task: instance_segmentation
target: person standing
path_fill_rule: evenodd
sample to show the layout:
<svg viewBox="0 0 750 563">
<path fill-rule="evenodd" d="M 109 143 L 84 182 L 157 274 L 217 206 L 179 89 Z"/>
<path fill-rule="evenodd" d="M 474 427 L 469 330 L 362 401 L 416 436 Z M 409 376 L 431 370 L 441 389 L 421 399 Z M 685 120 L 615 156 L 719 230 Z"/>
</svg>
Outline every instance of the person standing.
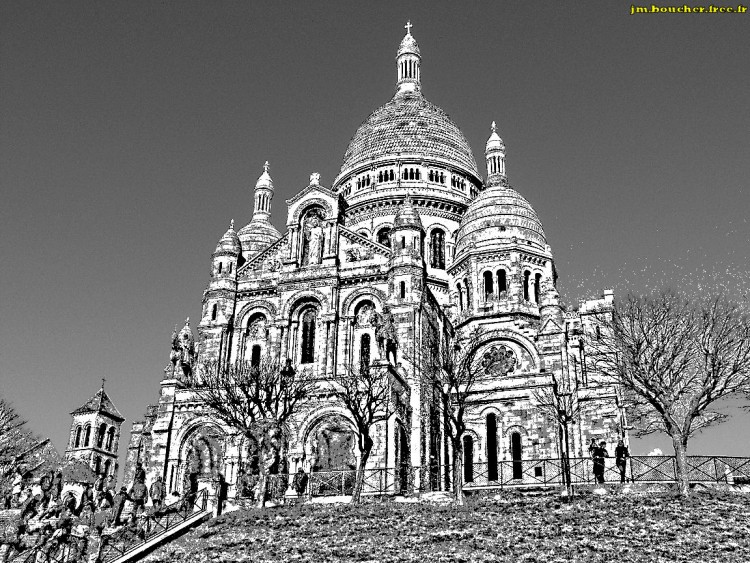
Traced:
<svg viewBox="0 0 750 563">
<path fill-rule="evenodd" d="M 145 510 L 145 505 L 148 500 L 148 491 L 144 482 L 136 480 L 132 487 L 129 495 L 133 505 L 133 512 L 136 516 Z"/>
<path fill-rule="evenodd" d="M 292 486 L 300 499 L 305 493 L 307 487 L 308 477 L 304 471 L 302 467 L 300 467 L 294 477 L 293 480 Z"/>
<path fill-rule="evenodd" d="M 165 491 L 161 476 L 158 476 L 150 488 L 149 493 L 151 497 L 154 510 L 157 511 L 161 510 L 163 502 L 165 495 Z"/>
<path fill-rule="evenodd" d="M 146 473 L 141 462 L 136 463 L 136 468 L 134 476 L 134 482 L 145 483 L 146 477 Z"/>
<path fill-rule="evenodd" d="M 620 482 L 625 484 L 626 480 L 626 474 L 627 460 L 630 456 L 627 445 L 625 447 L 623 440 L 619 439 L 615 452 L 616 465 L 620 473 Z"/>
<path fill-rule="evenodd" d="M 120 518 L 122 514 L 124 507 L 125 501 L 129 499 L 126 487 L 122 486 L 120 490 L 114 497 L 113 501 L 112 514 L 113 526 L 120 526 Z"/>
<path fill-rule="evenodd" d="M 592 455 L 593 463 L 593 470 L 596 484 L 604 484 L 605 480 L 604 478 L 605 466 L 605 458 L 609 456 L 606 447 L 606 441 L 601 441 L 598 446 L 594 448 Z"/>
</svg>

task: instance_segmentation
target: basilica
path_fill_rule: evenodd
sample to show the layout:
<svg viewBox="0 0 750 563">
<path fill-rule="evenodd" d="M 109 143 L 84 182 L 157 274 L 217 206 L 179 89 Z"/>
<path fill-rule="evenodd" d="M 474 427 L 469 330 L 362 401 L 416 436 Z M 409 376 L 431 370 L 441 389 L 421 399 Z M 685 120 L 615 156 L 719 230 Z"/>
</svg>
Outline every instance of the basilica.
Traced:
<svg viewBox="0 0 750 563">
<path fill-rule="evenodd" d="M 617 389 L 602 383 L 586 358 L 582 334 L 594 328 L 587 312 L 612 301 L 611 291 L 571 312 L 560 306 L 554 257 L 540 220 L 530 203 L 509 182 L 505 145 L 493 121 L 484 151 L 484 171 L 480 171 L 471 148 L 458 126 L 422 93 L 421 52 L 409 25 L 397 51 L 395 94 L 369 115 L 352 136 L 337 177 L 327 186 L 316 172 L 287 203 L 287 218 L 283 233 L 269 221 L 275 192 L 271 166 L 266 162 L 252 192 L 252 219 L 236 231 L 233 221 L 211 255 L 211 273 L 194 334 L 189 321 L 174 331 L 170 361 L 163 373 L 158 401 L 147 408 L 144 420 L 133 423 L 126 459 L 125 483 L 132 483 L 135 464 L 142 463 L 150 481 L 162 476 L 170 491 L 182 492 L 189 471 L 209 485 L 220 473 L 235 495 L 238 475 L 249 466 L 247 443 L 210 413 L 187 377 L 201 361 L 256 363 L 270 356 L 310 371 L 322 380 L 351 366 L 375 363 L 384 366 L 398 389 L 398 401 L 388 419 L 378 426 L 368 467 L 379 468 L 436 466 L 443 476 L 450 472 L 450 457 L 439 409 L 420 380 L 425 349 L 438 354 L 461 333 L 478 329 L 482 339 L 476 353 L 483 356 L 491 390 L 470 406 L 468 430 L 463 437 L 465 466 L 562 457 L 560 429 L 535 403 L 536 390 L 556 388 L 584 401 L 582 420 L 571 429 L 570 455 L 585 455 L 591 437 L 613 444 L 626 433 Z M 323 391 L 301 408 L 289 425 L 291 438 L 284 457 L 287 471 L 319 472 L 354 468 L 358 452 L 347 411 Z M 378 331 L 387 324 L 391 335 L 385 346 L 378 346 Z"/>
</svg>

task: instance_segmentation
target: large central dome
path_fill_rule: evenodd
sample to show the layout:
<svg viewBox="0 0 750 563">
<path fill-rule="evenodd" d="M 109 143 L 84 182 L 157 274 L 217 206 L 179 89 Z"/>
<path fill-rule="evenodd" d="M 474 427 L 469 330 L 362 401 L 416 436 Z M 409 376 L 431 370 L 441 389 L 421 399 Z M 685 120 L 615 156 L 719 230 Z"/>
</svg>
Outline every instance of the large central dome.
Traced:
<svg viewBox="0 0 750 563">
<path fill-rule="evenodd" d="M 339 177 L 342 177 L 362 166 L 384 157 L 411 156 L 418 156 L 458 167 L 475 177 L 479 177 L 476 162 L 466 139 L 457 126 L 444 111 L 424 98 L 419 91 L 398 93 L 388 102 L 373 112 L 360 126 L 353 137 L 345 153 Z"/>
</svg>

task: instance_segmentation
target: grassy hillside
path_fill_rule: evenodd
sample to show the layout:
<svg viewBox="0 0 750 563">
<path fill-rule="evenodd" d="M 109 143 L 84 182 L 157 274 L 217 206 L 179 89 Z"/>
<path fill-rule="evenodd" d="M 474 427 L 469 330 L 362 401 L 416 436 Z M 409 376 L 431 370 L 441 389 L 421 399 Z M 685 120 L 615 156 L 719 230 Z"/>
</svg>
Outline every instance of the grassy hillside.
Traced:
<svg viewBox="0 0 750 563">
<path fill-rule="evenodd" d="M 583 496 L 567 504 L 554 497 L 531 498 L 505 494 L 491 499 L 470 499 L 466 507 L 426 503 L 401 503 L 390 501 L 373 501 L 360 506 L 308 504 L 299 506 L 234 512 L 210 521 L 179 540 L 160 549 L 147 559 L 152 562 L 244 561 L 303 562 L 354 561 L 365 562 L 414 561 L 511 561 L 515 562 L 612 561 L 642 562 L 665 561 L 750 561 L 750 494 L 703 492 L 684 500 L 671 495 L 641 496 L 635 495 Z"/>
</svg>

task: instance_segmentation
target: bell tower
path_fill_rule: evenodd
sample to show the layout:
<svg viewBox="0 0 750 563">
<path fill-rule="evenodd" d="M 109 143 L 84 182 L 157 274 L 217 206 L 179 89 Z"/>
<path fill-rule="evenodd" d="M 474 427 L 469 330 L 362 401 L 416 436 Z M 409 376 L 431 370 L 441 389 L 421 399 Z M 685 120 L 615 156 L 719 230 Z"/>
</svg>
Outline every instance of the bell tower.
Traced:
<svg viewBox="0 0 750 563">
<path fill-rule="evenodd" d="M 87 463 L 96 474 L 107 476 L 111 475 L 116 477 L 118 469 L 118 449 L 122 422 L 125 420 L 106 393 L 104 389 L 104 379 L 102 379 L 102 386 L 94 395 L 79 408 L 71 412 L 72 422 L 69 443 L 65 453 L 65 459 L 79 459 Z"/>
</svg>

